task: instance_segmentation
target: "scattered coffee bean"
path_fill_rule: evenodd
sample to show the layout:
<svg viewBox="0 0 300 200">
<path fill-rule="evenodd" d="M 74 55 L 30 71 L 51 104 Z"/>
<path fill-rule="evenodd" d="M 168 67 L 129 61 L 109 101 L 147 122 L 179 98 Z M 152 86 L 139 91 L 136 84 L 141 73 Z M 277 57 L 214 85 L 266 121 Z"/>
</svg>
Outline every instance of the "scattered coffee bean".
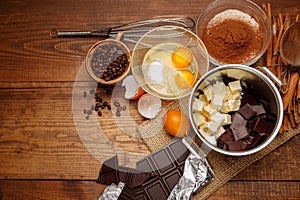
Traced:
<svg viewBox="0 0 300 200">
<path fill-rule="evenodd" d="M 102 113 L 100 109 L 98 112 L 98 116 L 101 117 L 102 115 Z"/>
<path fill-rule="evenodd" d="M 116 107 L 120 107 L 120 103 L 118 102 L 114 102 L 114 104 Z"/>
<path fill-rule="evenodd" d="M 86 114 L 89 115 L 93 114 L 92 113 L 92 110 L 88 110 Z"/>
<path fill-rule="evenodd" d="M 87 113 L 86 109 L 84 109 L 83 112 L 85 115 Z"/>
<path fill-rule="evenodd" d="M 108 110 L 111 110 L 111 106 L 109 104 L 107 107 Z"/>
<path fill-rule="evenodd" d="M 121 112 L 123 110 L 122 107 L 118 107 L 117 110 L 117 112 Z"/>
<path fill-rule="evenodd" d="M 93 104 L 91 107 L 91 110 L 95 110 L 95 106 Z"/>
<path fill-rule="evenodd" d="M 106 107 L 103 105 L 101 105 L 100 108 L 103 109 Z"/>
<path fill-rule="evenodd" d="M 87 121 L 89 118 L 89 116 L 86 116 Z"/>
<path fill-rule="evenodd" d="M 85 90 L 83 93 L 83 97 L 87 97 L 87 92 Z"/>
<path fill-rule="evenodd" d="M 105 103 L 104 101 L 102 105 L 105 107 L 109 104 L 105 101 Z"/>
<path fill-rule="evenodd" d="M 122 108 L 122 109 L 124 112 L 127 108 L 125 104 Z"/>
<path fill-rule="evenodd" d="M 100 108 L 100 104 L 101 105 L 98 101 L 95 106 L 96 108 Z"/>
<path fill-rule="evenodd" d="M 95 92 L 95 90 L 91 89 L 90 92 L 90 94 L 94 94 Z"/>
<path fill-rule="evenodd" d="M 116 114 L 117 117 L 120 117 L 121 115 L 121 113 L 117 111 Z"/>
</svg>

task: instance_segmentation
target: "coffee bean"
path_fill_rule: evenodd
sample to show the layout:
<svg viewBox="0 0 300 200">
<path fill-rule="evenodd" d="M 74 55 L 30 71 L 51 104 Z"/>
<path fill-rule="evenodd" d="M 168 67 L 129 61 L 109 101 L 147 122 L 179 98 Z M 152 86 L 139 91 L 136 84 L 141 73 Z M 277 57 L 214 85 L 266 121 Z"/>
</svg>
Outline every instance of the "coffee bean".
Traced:
<svg viewBox="0 0 300 200">
<path fill-rule="evenodd" d="M 86 114 L 89 115 L 93 114 L 92 113 L 92 110 L 88 110 Z"/>
<path fill-rule="evenodd" d="M 89 118 L 89 116 L 86 116 L 87 121 Z"/>
<path fill-rule="evenodd" d="M 87 113 L 86 109 L 84 109 L 83 112 L 85 115 Z"/>
<path fill-rule="evenodd" d="M 111 106 L 109 104 L 107 107 L 108 110 L 111 110 Z"/>
<path fill-rule="evenodd" d="M 120 117 L 121 115 L 121 113 L 117 111 L 116 114 L 117 117 Z"/>
<path fill-rule="evenodd" d="M 122 108 L 123 111 L 125 111 L 127 107 L 126 106 L 125 104 Z"/>
<path fill-rule="evenodd" d="M 94 94 L 95 92 L 95 90 L 91 89 L 90 92 L 90 94 Z"/>
<path fill-rule="evenodd" d="M 117 78 L 123 74 L 128 66 L 128 56 L 126 53 L 126 49 L 122 46 L 117 44 L 117 45 L 110 43 L 105 43 L 99 48 L 94 51 L 93 57 L 91 65 L 93 69 L 92 69 L 95 75 L 100 78 L 104 80 L 109 81 Z"/>
<path fill-rule="evenodd" d="M 87 92 L 85 90 L 83 93 L 83 97 L 87 97 Z"/>
<path fill-rule="evenodd" d="M 102 105 L 105 107 L 109 104 L 105 101 L 105 103 L 104 101 Z"/>
<path fill-rule="evenodd" d="M 102 113 L 100 109 L 98 112 L 98 116 L 101 117 L 102 115 Z"/>
<path fill-rule="evenodd" d="M 123 110 L 122 107 L 118 107 L 117 110 L 117 112 L 121 112 Z"/>
<path fill-rule="evenodd" d="M 114 102 L 114 104 L 116 107 L 120 107 L 120 103 L 118 102 Z"/>
</svg>

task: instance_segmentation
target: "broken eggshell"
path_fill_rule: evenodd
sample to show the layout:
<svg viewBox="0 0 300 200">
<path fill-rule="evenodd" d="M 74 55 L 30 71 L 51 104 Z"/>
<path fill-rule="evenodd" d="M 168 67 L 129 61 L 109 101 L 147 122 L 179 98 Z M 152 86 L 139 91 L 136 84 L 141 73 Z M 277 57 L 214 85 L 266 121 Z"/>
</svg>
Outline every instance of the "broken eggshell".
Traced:
<svg viewBox="0 0 300 200">
<path fill-rule="evenodd" d="M 144 91 L 138 84 L 133 76 L 134 75 L 129 75 L 124 79 L 122 83 L 122 87 L 125 87 L 125 97 L 126 99 L 135 100 L 139 99 L 145 92 Z"/>
</svg>

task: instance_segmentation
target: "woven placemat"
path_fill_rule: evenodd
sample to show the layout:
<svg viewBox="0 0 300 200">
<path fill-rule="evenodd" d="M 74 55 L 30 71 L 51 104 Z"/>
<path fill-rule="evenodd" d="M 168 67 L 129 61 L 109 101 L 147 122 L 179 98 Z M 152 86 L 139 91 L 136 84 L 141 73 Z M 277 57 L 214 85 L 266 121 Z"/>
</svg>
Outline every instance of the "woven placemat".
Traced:
<svg viewBox="0 0 300 200">
<path fill-rule="evenodd" d="M 205 199 L 207 198 L 233 177 L 243 170 L 245 168 L 266 155 L 278 147 L 286 142 L 291 138 L 296 135 L 300 132 L 300 126 L 296 129 L 291 129 L 287 132 L 278 135 L 267 147 L 260 151 L 254 154 L 246 156 L 240 157 L 226 156 L 214 151 L 212 151 L 207 155 L 207 159 L 209 162 L 215 173 L 215 179 L 209 183 L 198 193 L 191 199 Z M 188 99 L 182 99 L 184 100 L 170 102 L 170 104 L 163 108 L 162 112 L 153 120 L 147 121 L 140 125 L 138 128 L 139 133 L 151 151 L 154 151 L 162 147 L 171 142 L 173 138 L 169 134 L 164 131 L 163 127 L 163 117 L 166 111 L 173 109 L 177 109 L 183 112 L 188 115 Z"/>
</svg>

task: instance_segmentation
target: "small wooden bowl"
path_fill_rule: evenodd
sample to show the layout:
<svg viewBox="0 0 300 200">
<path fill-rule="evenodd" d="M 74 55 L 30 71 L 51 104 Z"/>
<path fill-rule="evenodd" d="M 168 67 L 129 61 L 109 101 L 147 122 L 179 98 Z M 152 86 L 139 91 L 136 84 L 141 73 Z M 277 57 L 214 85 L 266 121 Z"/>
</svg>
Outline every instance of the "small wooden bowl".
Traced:
<svg viewBox="0 0 300 200">
<path fill-rule="evenodd" d="M 119 41 L 119 37 L 116 39 L 108 39 L 95 43 L 89 50 L 86 57 L 86 63 L 85 65 L 88 72 L 91 77 L 96 81 L 102 84 L 108 85 L 115 84 L 120 81 L 125 77 L 127 76 L 127 75 L 130 71 L 130 60 L 131 58 L 130 51 L 127 46 L 123 43 Z M 109 44 L 108 43 L 113 46 L 120 47 L 125 55 L 126 55 L 127 61 L 127 66 L 125 70 L 121 75 L 114 79 L 107 81 L 101 78 L 95 74 L 93 68 L 92 63 L 95 51 L 100 48 L 105 44 Z M 110 64 L 107 67 L 106 65 L 107 68 Z"/>
</svg>

